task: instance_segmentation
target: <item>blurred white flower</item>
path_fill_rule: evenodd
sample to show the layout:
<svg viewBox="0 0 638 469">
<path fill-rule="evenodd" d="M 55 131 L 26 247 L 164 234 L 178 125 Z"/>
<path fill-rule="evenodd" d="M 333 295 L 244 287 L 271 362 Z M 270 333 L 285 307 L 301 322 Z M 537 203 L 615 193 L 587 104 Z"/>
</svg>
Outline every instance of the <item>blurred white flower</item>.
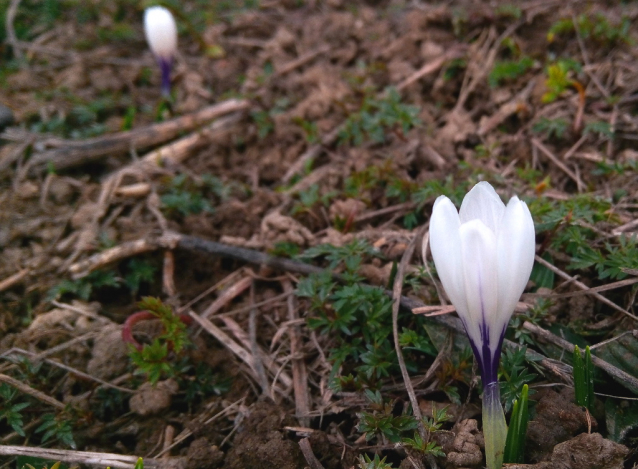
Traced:
<svg viewBox="0 0 638 469">
<path fill-rule="evenodd" d="M 160 6 L 146 8 L 144 16 L 144 28 L 147 41 L 151 50 L 156 57 L 160 66 L 162 75 L 162 90 L 165 95 L 170 95 L 170 71 L 173 60 L 177 50 L 177 27 L 173 16 L 169 10 Z"/>
</svg>

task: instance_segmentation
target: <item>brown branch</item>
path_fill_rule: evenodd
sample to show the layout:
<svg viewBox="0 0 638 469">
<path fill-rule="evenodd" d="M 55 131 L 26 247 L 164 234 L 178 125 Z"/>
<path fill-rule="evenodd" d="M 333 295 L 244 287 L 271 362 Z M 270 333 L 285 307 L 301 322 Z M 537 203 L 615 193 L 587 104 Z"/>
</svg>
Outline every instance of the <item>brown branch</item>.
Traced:
<svg viewBox="0 0 638 469">
<path fill-rule="evenodd" d="M 59 147 L 36 154 L 29 163 L 33 169 L 41 171 L 46 168 L 48 163 L 53 163 L 57 170 L 71 167 L 101 158 L 114 153 L 125 152 L 135 149 L 146 148 L 173 139 L 181 133 L 191 131 L 202 125 L 223 115 L 248 109 L 250 103 L 246 100 L 231 99 L 205 108 L 199 111 L 164 122 L 145 127 L 89 139 L 77 142 L 73 141 L 63 141 Z"/>
<path fill-rule="evenodd" d="M 310 412 L 310 399 L 308 387 L 308 379 L 306 366 L 302 354 L 302 345 L 300 328 L 293 323 L 299 319 L 297 307 L 295 303 L 294 289 L 290 280 L 286 279 L 282 281 L 284 292 L 290 295 L 287 297 L 288 319 L 291 324 L 288 329 L 290 338 L 290 353 L 292 357 L 292 364 L 293 386 L 295 400 L 296 416 L 302 426 L 306 427 L 310 427 L 310 420 L 308 416 Z"/>
<path fill-rule="evenodd" d="M 603 370 L 612 377 L 636 394 L 638 394 L 638 379 L 613 365 L 612 365 L 598 357 L 592 355 L 592 363 Z M 571 343 L 536 325 L 526 322 L 523 325 L 524 328 L 541 338 L 569 352 L 574 352 L 574 344 Z"/>
<path fill-rule="evenodd" d="M 541 257 L 537 255 L 535 257 L 536 262 L 544 266 L 564 279 L 569 281 L 582 290 L 583 290 L 592 295 L 600 301 L 605 304 L 635 320 L 638 320 L 638 317 L 637 317 L 610 300 L 595 291 L 558 268 Z"/>
<path fill-rule="evenodd" d="M 412 411 L 418 423 L 418 429 L 424 441 L 429 441 L 429 434 L 424 425 L 418 401 L 411 382 L 409 374 L 407 370 L 399 341 L 398 326 L 398 314 L 401 302 L 402 295 L 401 294 L 406 268 L 413 255 L 416 245 L 417 239 L 422 239 L 428 225 L 425 225 L 419 229 L 403 254 L 394 279 L 392 295 L 393 300 L 392 309 L 392 321 L 394 344 L 399 365 L 405 385 L 412 407 Z"/>
<path fill-rule="evenodd" d="M 302 452 L 306 461 L 311 469 L 325 469 L 324 467 L 314 454 L 310 444 L 309 438 L 304 438 L 299 441 L 299 445 Z"/>
<path fill-rule="evenodd" d="M 7 375 L 0 374 L 0 381 L 9 385 L 17 389 L 23 393 L 31 396 L 39 400 L 60 410 L 62 410 L 65 408 L 65 404 L 52 397 L 25 384 Z"/>
<path fill-rule="evenodd" d="M 50 460 L 59 461 L 72 464 L 83 464 L 103 468 L 107 466 L 120 469 L 133 469 L 139 457 L 107 453 L 65 450 L 34 447 L 18 446 L 4 446 L 0 445 L 0 455 L 11 456 L 27 456 Z M 151 458 L 144 458 L 144 467 L 159 467 L 161 463 Z"/>
</svg>

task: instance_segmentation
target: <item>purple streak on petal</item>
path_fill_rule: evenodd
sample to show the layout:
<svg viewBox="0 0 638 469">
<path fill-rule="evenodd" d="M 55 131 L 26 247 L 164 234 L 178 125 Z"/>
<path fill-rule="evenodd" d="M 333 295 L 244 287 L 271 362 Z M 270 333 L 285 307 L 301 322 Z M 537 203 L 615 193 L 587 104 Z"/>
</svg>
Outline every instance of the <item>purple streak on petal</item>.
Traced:
<svg viewBox="0 0 638 469">
<path fill-rule="evenodd" d="M 172 63 L 172 59 L 159 58 L 158 62 L 161 70 L 161 86 L 162 94 L 169 99 L 170 95 L 170 90 L 171 86 L 170 75 Z"/>
<path fill-rule="evenodd" d="M 506 325 L 500 334 L 500 338 L 494 353 L 492 353 L 489 341 L 490 337 L 487 324 L 484 321 L 481 325 L 481 334 L 482 344 L 477 344 L 472 340 L 468 334 L 469 341 L 475 357 L 478 363 L 483 387 L 485 389 L 488 384 L 494 383 L 498 383 L 498 371 L 502 346 L 506 329 Z M 465 328 L 465 322 L 463 321 L 464 326 Z"/>
</svg>

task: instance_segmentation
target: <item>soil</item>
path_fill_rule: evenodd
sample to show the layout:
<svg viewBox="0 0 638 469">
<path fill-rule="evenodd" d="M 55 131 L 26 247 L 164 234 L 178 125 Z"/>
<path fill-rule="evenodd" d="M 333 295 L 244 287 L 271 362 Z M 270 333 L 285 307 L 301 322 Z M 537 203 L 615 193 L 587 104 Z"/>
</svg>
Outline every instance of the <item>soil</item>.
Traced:
<svg viewBox="0 0 638 469">
<path fill-rule="evenodd" d="M 362 412 L 378 411 L 360 388 L 335 390 L 329 353 L 335 338 L 308 326 L 309 300 L 290 294 L 307 271 L 266 263 L 258 254 L 288 257 L 325 243 L 339 246 L 364 239 L 382 255 L 365 261 L 358 271 L 365 283 L 386 288 L 418 227 L 427 223 L 436 193 L 420 204 L 401 192 L 430 182 L 496 180 L 505 199 L 515 194 L 563 200 L 587 192 L 618 201 L 608 215 L 619 225 L 635 219 L 637 177 L 632 169 L 600 177 L 600 163 L 635 164 L 638 35 L 635 27 L 638 9 L 634 3 L 529 1 L 515 3 L 468 0 L 428 3 L 396 0 L 216 2 L 183 1 L 175 11 L 180 27 L 179 51 L 173 67 L 171 105 L 161 105 L 159 71 L 143 39 L 141 2 L 93 2 L 85 8 L 68 1 L 47 20 L 33 18 L 38 2 L 0 1 L 0 7 L 18 6 L 14 23 L 20 42 L 7 35 L 0 52 L 11 65 L 0 73 L 0 301 L 0 372 L 24 383 L 20 396 L 1 395 L 4 405 L 29 402 L 22 412 L 24 436 L 5 417 L 0 418 L 0 442 L 5 445 L 70 448 L 61 431 L 48 439 L 38 429 L 50 414 L 61 429 L 69 421 L 77 450 L 143 456 L 149 466 L 195 469 L 347 469 L 359 466 L 360 456 L 379 454 L 395 467 L 479 468 L 485 463 L 479 399 L 470 359 L 463 368 L 448 353 L 452 346 L 446 335 L 438 357 L 420 354 L 410 370 L 423 411 L 447 406 L 450 419 L 432 437 L 446 455 L 426 457 L 381 437 L 359 432 Z M 557 357 L 541 364 L 525 453 L 528 468 L 629 468 L 637 460 L 632 432 L 613 442 L 604 411 L 591 413 L 575 404 L 570 375 Z M 162 375 L 155 386 L 130 361 L 134 345 L 123 340 L 123 326 L 144 296 L 157 297 L 188 320 L 189 345 L 181 352 L 173 342 L 165 349 L 175 376 Z M 555 300 L 542 326 L 575 325 L 604 340 L 636 327 L 634 322 L 582 295 Z M 379 138 L 343 126 L 370 101 L 386 99 L 395 88 L 401 103 L 415 107 L 418 125 L 387 125 Z M 181 121 L 176 131 L 152 129 L 134 141 L 124 134 L 186 116 L 232 99 L 233 110 L 208 123 Z M 574 59 L 583 65 L 554 102 L 547 102 L 547 66 L 558 58 Z M 626 38 L 575 34 L 570 19 L 605 17 L 618 33 L 627 22 Z M 400 372 L 383 378 L 384 397 L 394 417 L 410 408 Z M 151 344 L 168 332 L 159 320 L 145 320 L 127 330 L 138 346 Z M 174 234 L 222 243 L 232 255 L 182 249 Z M 489 84 L 495 61 L 517 61 L 524 56 L 531 60 L 528 68 Z M 440 305 L 435 284 L 423 275 L 425 285 L 404 293 L 428 305 Z M 636 293 L 627 283 L 612 297 L 631 310 Z M 617 138 L 583 130 L 608 121 Z M 564 123 L 561 136 L 537 129 L 549 120 Z M 629 395 L 625 388 L 611 381 L 599 384 L 613 394 Z M 461 389 L 463 400 L 450 400 L 449 382 Z M 161 164 L 142 163 L 161 149 Z M 421 264 L 415 255 L 407 271 L 414 275 Z M 566 31 L 547 36 L 559 20 Z M 565 253 L 552 253 L 557 262 L 570 263 Z M 0 468 L 13 467 L 14 458 L 0 461 Z M 353 364 L 345 363 L 339 375 L 346 377 Z M 105 137 L 125 138 L 121 148 Z M 577 291 L 569 281 L 559 293 Z"/>
</svg>

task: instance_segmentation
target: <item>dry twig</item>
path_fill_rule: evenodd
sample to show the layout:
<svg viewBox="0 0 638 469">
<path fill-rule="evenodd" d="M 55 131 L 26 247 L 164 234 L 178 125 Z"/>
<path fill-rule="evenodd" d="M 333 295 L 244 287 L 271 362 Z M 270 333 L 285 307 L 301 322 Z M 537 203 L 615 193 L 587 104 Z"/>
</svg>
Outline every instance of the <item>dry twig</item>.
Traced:
<svg viewBox="0 0 638 469">
<path fill-rule="evenodd" d="M 129 456 L 107 453 L 53 449 L 23 446 L 0 446 L 0 455 L 9 456 L 27 456 L 49 460 L 59 461 L 72 464 L 84 464 L 97 467 L 103 469 L 108 466 L 112 468 L 125 469 L 133 469 L 138 459 L 136 456 Z M 150 468 L 156 468 L 161 467 L 160 462 L 150 458 L 144 458 L 144 466 Z"/>
</svg>

